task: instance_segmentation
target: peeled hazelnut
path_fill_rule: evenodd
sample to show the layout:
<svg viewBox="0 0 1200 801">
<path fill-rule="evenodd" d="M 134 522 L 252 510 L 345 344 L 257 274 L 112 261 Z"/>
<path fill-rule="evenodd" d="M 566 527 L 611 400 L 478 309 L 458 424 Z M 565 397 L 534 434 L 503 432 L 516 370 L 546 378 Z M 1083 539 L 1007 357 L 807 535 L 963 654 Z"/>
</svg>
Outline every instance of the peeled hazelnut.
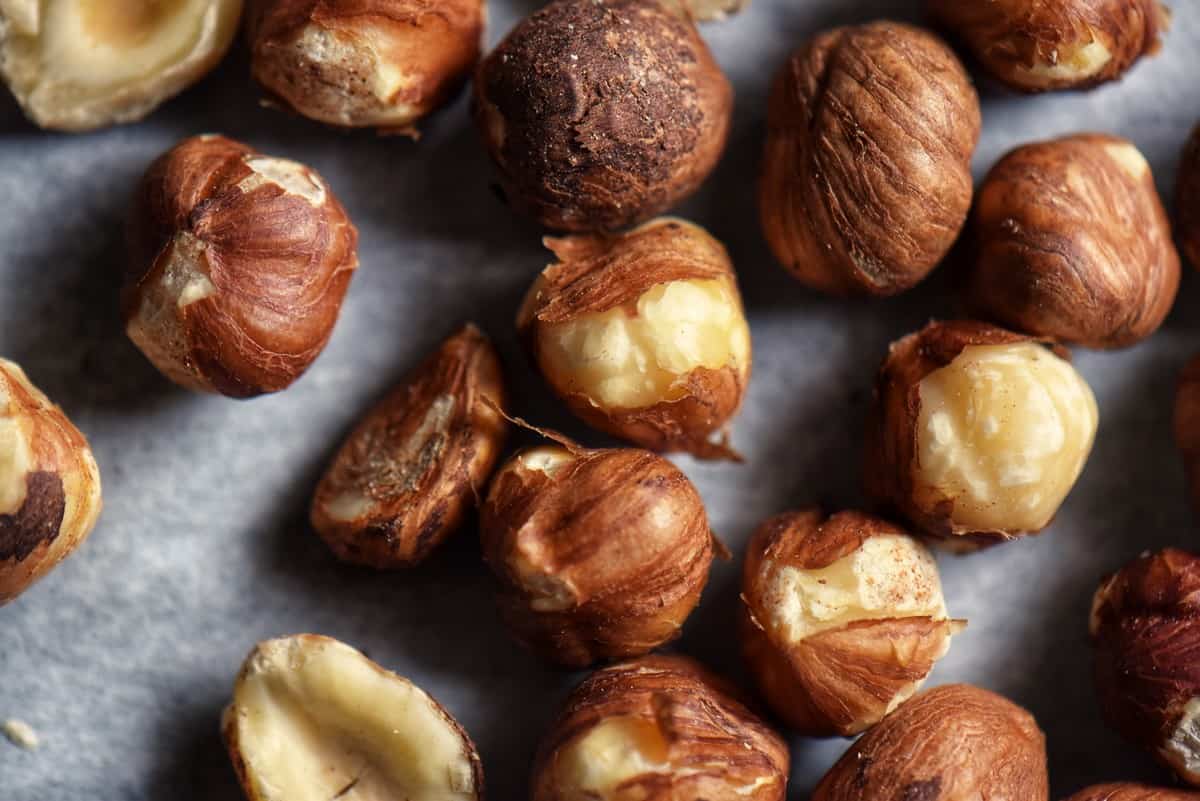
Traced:
<svg viewBox="0 0 1200 801">
<path fill-rule="evenodd" d="M 981 118 L 978 98 L 963 67 L 945 43 L 926 31 L 895 22 L 876 22 L 823 32 L 791 56 L 774 80 L 767 115 L 767 134 L 759 194 L 761 220 L 765 236 L 777 259 L 801 281 L 818 290 L 839 294 L 893 295 L 916 285 L 943 259 L 960 232 L 972 201 L 970 162 L 980 134 Z"/>
<path fill-rule="evenodd" d="M 302 634 L 259 642 L 248 656 L 235 682 L 233 702 L 224 711 L 222 726 L 226 744 L 245 794 L 250 801 L 328 801 L 341 798 L 386 801 L 478 801 L 483 795 L 482 767 L 476 749 L 466 732 L 444 707 L 409 680 L 382 668 L 358 651 L 334 639 L 318 635 Z"/>
<path fill-rule="evenodd" d="M 330 337 L 348 284 L 357 264 L 357 231 L 323 179 L 303 164 L 260 154 L 244 144 L 219 136 L 207 135 L 185 139 L 154 162 L 142 179 L 129 222 L 130 260 L 121 294 L 127 334 L 163 374 L 185 388 L 243 398 L 285 389 L 312 364 Z"/>
<path fill-rule="evenodd" d="M 99 470 L 85 437 L 67 418 L 61 409 L 36 388 L 17 364 L 0 358 L 0 606 L 14 599 L 63 560 L 88 537 L 102 509 Z"/>
<path fill-rule="evenodd" d="M 761 524 L 748 545 L 743 576 L 742 644 L 747 663 L 776 715 L 801 733 L 809 736 L 854 735 L 877 723 L 916 692 L 936 663 L 949 649 L 951 636 L 962 624 L 948 619 L 935 560 L 921 543 L 896 526 L 859 512 L 843 512 L 827 517 L 817 509 L 781 514 Z"/>
<path fill-rule="evenodd" d="M 138 120 L 203 77 L 221 60 L 233 40 L 242 10 L 242 0 L 36 0 L 0 0 L 0 74 L 29 118 L 43 128 L 78 131 Z"/>
<path fill-rule="evenodd" d="M 367 127 L 412 131 L 413 124 L 449 100 L 465 81 L 479 56 L 484 20 L 485 0 L 251 0 L 248 29 L 254 78 L 284 105 L 311 119 L 338 126 Z"/>
<path fill-rule="evenodd" d="M 1179 165 L 1176 188 L 1177 233 L 1180 239 L 1185 255 L 1195 268 L 1200 268 L 1200 124 L 1192 132 L 1185 145 Z"/>
<path fill-rule="evenodd" d="M 1078 477 L 1091 450 L 1099 415 L 1091 389 L 1065 358 L 1065 351 L 1057 352 L 1028 337 L 972 321 L 936 322 L 892 344 L 876 383 L 875 402 L 867 435 L 866 483 L 869 494 L 900 512 L 924 533 L 941 539 L 948 548 L 965 550 L 1037 532 L 1048 525 Z"/>
<path fill-rule="evenodd" d="M 1071 796 L 1065 801 L 1197 801 L 1197 793 L 1189 791 L 1155 787 L 1131 783 L 1111 783 L 1089 787 Z"/>
<path fill-rule="evenodd" d="M 594 427 L 654 450 L 685 450 L 702 457 L 736 456 L 724 442 L 713 441 L 741 405 L 750 373 L 751 355 L 750 335 L 732 267 L 724 247 L 700 227 L 672 218 L 661 218 L 619 235 L 581 235 L 543 241 L 560 261 L 547 267 L 533 284 L 518 315 L 517 325 L 548 383 L 566 401 L 574 413 Z"/>
<path fill-rule="evenodd" d="M 575 447 L 544 446 L 522 451 L 498 470 L 482 510 L 481 531 L 484 555 L 499 580 L 501 613 L 516 637 L 543 657 L 568 667 L 582 667 L 594 662 L 640 655 L 677 636 L 682 624 L 697 603 L 708 576 L 714 544 L 700 496 L 686 476 L 668 461 L 648 451 L 632 449 L 585 450 Z"/>
<path fill-rule="evenodd" d="M 474 85 L 474 119 L 496 167 L 508 204 L 549 228 L 574 231 L 615 230 L 647 220 L 691 194 L 714 167 L 724 147 L 730 122 L 733 91 L 682 6 L 657 0 L 554 0 L 520 23 L 481 64 Z"/>
<path fill-rule="evenodd" d="M 1132 143 L 1116 136 L 1084 134 L 1019 147 L 1002 158 L 991 170 L 980 189 L 972 222 L 976 256 L 968 276 L 968 293 L 971 304 L 985 316 L 1017 330 L 1096 348 L 1116 348 L 1133 344 L 1156 331 L 1172 307 L 1180 281 L 1180 260 L 1173 243 L 1170 224 L 1156 190 L 1150 166 Z"/>
<path fill-rule="evenodd" d="M 741 703 L 734 689 L 692 660 L 681 657 L 651 656 L 619 664 L 593 673 L 570 696 L 562 713 L 542 742 L 534 762 L 531 801 L 683 801 L 690 798 L 711 801 L 784 801 L 790 760 L 786 743 Z"/>
</svg>

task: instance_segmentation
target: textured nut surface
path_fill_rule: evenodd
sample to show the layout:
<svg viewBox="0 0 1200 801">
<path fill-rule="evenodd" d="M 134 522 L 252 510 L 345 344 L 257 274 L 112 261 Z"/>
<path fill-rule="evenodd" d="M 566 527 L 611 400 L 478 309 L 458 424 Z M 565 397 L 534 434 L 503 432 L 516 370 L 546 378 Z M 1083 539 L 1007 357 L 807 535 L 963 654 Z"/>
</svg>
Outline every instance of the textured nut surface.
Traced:
<svg viewBox="0 0 1200 801">
<path fill-rule="evenodd" d="M 972 199 L 970 163 L 981 129 L 979 101 L 966 73 L 951 50 L 931 33 L 900 23 L 878 22 L 860 26 L 838 28 L 817 36 L 790 57 L 774 80 L 769 101 L 766 144 L 759 190 L 760 213 L 765 236 L 777 259 L 805 284 L 830 293 L 896 294 L 920 282 L 942 259 L 961 231 Z"/>
<path fill-rule="evenodd" d="M 1173 243 L 1170 223 L 1157 193 L 1149 164 L 1130 141 L 1109 135 L 1083 134 L 1018 147 L 995 164 L 980 188 L 971 226 L 976 254 L 968 279 L 969 303 L 984 316 L 1023 332 L 1099 348 L 1124 347 L 1151 335 L 1161 324 L 1174 303 L 1180 280 L 1180 259 Z"/>
<path fill-rule="evenodd" d="M 532 801 L 682 801 L 689 798 L 710 801 L 781 801 L 785 798 L 789 759 L 786 743 L 740 702 L 728 686 L 693 661 L 683 657 L 651 656 L 623 663 L 593 673 L 570 696 L 564 709 L 540 745 L 533 769 Z"/>
<path fill-rule="evenodd" d="M 121 294 L 126 333 L 163 374 L 183 387 L 237 397 L 250 397 L 287 388 L 316 359 L 332 332 L 346 288 L 357 265 L 357 231 L 323 179 L 303 164 L 264 155 L 225 137 L 205 135 L 184 140 L 151 164 L 139 187 L 129 223 L 130 259 Z"/>
<path fill-rule="evenodd" d="M 1184 790 L 1156 787 L 1132 783 L 1109 783 L 1089 787 L 1069 797 L 1066 801 L 1196 801 L 1200 794 Z"/>
<path fill-rule="evenodd" d="M 407 679 L 382 668 L 360 652 L 330 637 L 301 634 L 259 642 L 248 656 L 235 682 L 233 700 L 223 715 L 222 730 L 235 770 L 249 801 L 328 801 L 339 798 L 369 801 L 474 801 L 482 797 L 482 767 L 474 745 L 459 723 L 439 703 Z"/>
<path fill-rule="evenodd" d="M 1200 124 L 1192 132 L 1185 144 L 1178 170 L 1176 189 L 1176 211 L 1177 219 L 1176 232 L 1182 245 L 1184 253 L 1194 268 L 1200 269 Z"/>
</svg>

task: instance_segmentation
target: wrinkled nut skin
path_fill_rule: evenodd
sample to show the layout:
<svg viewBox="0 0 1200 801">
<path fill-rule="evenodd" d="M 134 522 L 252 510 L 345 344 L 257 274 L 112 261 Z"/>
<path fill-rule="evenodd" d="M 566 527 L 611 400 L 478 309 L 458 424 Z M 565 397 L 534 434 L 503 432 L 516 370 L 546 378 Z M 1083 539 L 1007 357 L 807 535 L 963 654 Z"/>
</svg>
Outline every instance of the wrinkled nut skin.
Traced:
<svg viewBox="0 0 1200 801">
<path fill-rule="evenodd" d="M 98 467 L 85 437 L 49 399 L 29 381 L 22 369 L 12 362 L 0 358 L 0 607 L 13 600 L 75 550 L 89 536 L 101 511 L 101 485 Z"/>
<path fill-rule="evenodd" d="M 508 424 L 497 410 L 506 404 L 500 361 L 488 338 L 473 325 L 468 325 L 446 340 L 430 357 L 366 414 L 343 444 L 315 490 L 310 516 L 314 528 L 341 560 L 381 568 L 401 568 L 418 564 L 456 529 L 474 507 L 501 452 Z"/>
<path fill-rule="evenodd" d="M 217 135 L 187 138 L 153 163 L 140 183 L 128 227 L 130 259 L 122 290 L 122 308 L 127 334 L 163 374 L 184 388 L 242 398 L 283 390 L 297 379 L 321 353 L 333 330 L 346 289 L 357 266 L 357 232 L 328 186 L 314 171 L 296 163 L 265 156 L 243 144 Z"/>
<path fill-rule="evenodd" d="M 646 801 L 683 801 L 690 798 L 711 801 L 784 801 L 789 767 L 788 744 L 743 704 L 737 690 L 687 657 L 653 655 L 622 663 L 594 672 L 576 688 L 541 743 L 534 761 L 531 801 L 576 801 L 581 798 L 609 799 L 637 798 Z M 667 770 L 632 773 L 610 794 L 588 794 L 564 779 L 563 763 L 572 745 L 604 722 L 615 720 L 638 721 L 662 738 L 663 759 L 671 766 Z"/>
<path fill-rule="evenodd" d="M 1147 163 L 1127 139 L 1101 134 L 1081 134 L 1019 147 L 1002 158 L 989 173 L 979 191 L 972 222 L 974 257 L 967 281 L 968 302 L 980 315 L 1020 331 L 1095 348 L 1117 348 L 1132 345 L 1155 332 L 1171 310 L 1179 286 L 1181 269 L 1170 226 Z"/>
<path fill-rule="evenodd" d="M 773 81 L 767 115 L 767 133 L 759 191 L 760 216 L 765 237 L 777 259 L 805 285 L 832 294 L 892 295 L 910 288 L 927 276 L 948 252 L 966 221 L 972 194 L 970 162 L 981 131 L 979 100 L 962 65 L 947 46 L 927 31 L 895 22 L 878 22 L 823 32 L 791 56 Z"/>
<path fill-rule="evenodd" d="M 1200 269 L 1200 124 L 1192 132 L 1185 145 L 1180 161 L 1176 187 L 1176 207 L 1177 221 L 1176 232 L 1180 240 L 1185 255 L 1194 268 Z"/>
<path fill-rule="evenodd" d="M 550 229 L 580 232 L 620 229 L 654 217 L 695 191 L 716 164 L 725 146 L 732 108 L 732 89 L 685 11 L 657 0 L 554 0 L 520 23 L 481 63 L 474 83 L 473 114 L 486 148 L 495 163 L 507 204 Z"/>
<path fill-rule="evenodd" d="M 1194 792 L 1175 789 L 1155 787 L 1132 783 L 1109 783 L 1089 787 L 1069 797 L 1066 801 L 1196 801 L 1200 796 Z"/>
<path fill-rule="evenodd" d="M 1049 801 L 1047 762 L 1044 737 L 1032 715 L 1001 696 L 970 685 L 946 685 L 920 693 L 863 735 L 825 775 L 811 797 L 811 801 L 957 801 L 976 798 L 991 801 Z"/>
</svg>

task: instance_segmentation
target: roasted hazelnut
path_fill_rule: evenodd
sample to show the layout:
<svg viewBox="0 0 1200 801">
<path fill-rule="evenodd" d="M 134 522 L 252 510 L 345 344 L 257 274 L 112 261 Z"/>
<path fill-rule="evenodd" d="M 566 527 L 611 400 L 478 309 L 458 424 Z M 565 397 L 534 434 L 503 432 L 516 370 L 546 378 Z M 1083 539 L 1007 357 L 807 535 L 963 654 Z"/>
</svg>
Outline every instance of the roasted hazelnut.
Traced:
<svg viewBox="0 0 1200 801">
<path fill-rule="evenodd" d="M 63 560 L 88 537 L 102 509 L 100 473 L 87 440 L 58 407 L 36 388 L 16 363 L 0 358 L 0 606 L 14 599 Z"/>
<path fill-rule="evenodd" d="M 1192 132 L 1185 145 L 1178 170 L 1176 189 L 1177 232 L 1185 255 L 1194 267 L 1200 268 L 1200 124 Z"/>
<path fill-rule="evenodd" d="M 947 45 L 926 31 L 892 21 L 829 30 L 810 41 L 790 57 L 773 81 L 767 114 L 767 134 L 759 192 L 761 221 L 767 241 L 779 261 L 808 287 L 835 294 L 893 295 L 916 285 L 940 262 L 955 241 L 967 216 L 972 196 L 971 159 L 980 134 L 981 118 L 978 98 L 963 68 Z"/>
<path fill-rule="evenodd" d="M 1019 147 L 1002 158 L 992 169 L 980 188 L 972 221 L 975 254 L 967 279 L 969 303 L 982 315 L 1020 331 L 1095 348 L 1117 348 L 1133 344 L 1156 331 L 1172 307 L 1180 281 L 1180 265 L 1169 222 L 1156 190 L 1149 164 L 1131 142 L 1109 135 L 1083 134 Z"/>
<path fill-rule="evenodd" d="M 248 27 L 253 77 L 283 105 L 311 119 L 337 126 L 379 128 L 414 133 L 413 124 L 449 100 L 462 85 L 479 58 L 485 11 L 484 0 L 251 0 Z"/>
<path fill-rule="evenodd" d="M 549 228 L 573 231 L 615 230 L 647 220 L 691 194 L 714 167 L 724 147 L 732 108 L 732 89 L 682 6 L 657 0 L 554 0 L 520 23 L 482 62 L 474 83 L 473 115 L 486 147 L 496 165 L 507 203 Z"/>
<path fill-rule="evenodd" d="M 949 649 L 951 636 L 962 624 L 948 619 L 936 563 L 927 548 L 899 527 L 852 510 L 827 517 L 820 511 L 814 509 L 777 515 L 759 526 L 747 548 L 743 577 L 742 644 L 748 666 L 776 715 L 802 734 L 813 736 L 854 735 L 871 727 L 916 692 L 936 663 Z"/>
<path fill-rule="evenodd" d="M 566 401 L 574 413 L 594 427 L 654 450 L 685 450 L 702 457 L 737 457 L 724 441 L 723 428 L 741 405 L 751 369 L 750 335 L 732 267 L 724 247 L 700 227 L 672 218 L 661 218 L 619 235 L 580 235 L 543 241 L 559 260 L 546 268 L 532 286 L 518 315 L 517 325 L 549 385 Z"/>
<path fill-rule="evenodd" d="M 1096 785 L 1085 789 L 1069 797 L 1066 801 L 1197 801 L 1200 795 L 1194 792 L 1183 790 L 1155 787 L 1125 782 Z"/>
<path fill-rule="evenodd" d="M 236 680 L 232 703 L 224 710 L 222 729 L 231 760 L 249 801 L 327 801 L 340 798 L 421 801 L 478 801 L 483 795 L 482 767 L 475 747 L 465 730 L 444 707 L 412 682 L 379 666 L 360 652 L 330 637 L 301 634 L 259 642 L 247 657 Z"/>
<path fill-rule="evenodd" d="M 121 294 L 126 333 L 163 374 L 185 388 L 243 398 L 285 389 L 313 363 L 331 335 L 349 280 L 357 267 L 357 231 L 323 179 L 303 164 L 258 153 L 248 146 L 220 136 L 206 135 L 185 139 L 154 162 L 140 182 L 129 225 L 130 259 Z"/>
<path fill-rule="evenodd" d="M 165 101 L 192 85 L 216 66 L 231 45 L 242 11 L 242 0 L 80 0 L 49 2 L 42 0 L 3 0 L 0 4 L 0 74 L 31 121 L 44 128 L 77 131 L 142 119 Z"/>
<path fill-rule="evenodd" d="M 942 539 L 941 544 L 953 550 L 966 550 L 1040 531 L 1048 525 L 1078 477 L 1089 455 L 1098 423 L 1098 410 L 1091 389 L 1066 359 L 1067 355 L 1022 335 L 974 321 L 935 322 L 893 344 L 877 378 L 874 405 L 867 432 L 866 484 L 870 496 L 898 511 L 925 534 Z"/>
<path fill-rule="evenodd" d="M 989 801 L 1047 801 L 1049 795 L 1045 739 L 1031 713 L 1000 696 L 968 684 L 944 685 L 918 694 L 861 737 L 825 775 L 811 797 L 811 801 L 926 801 L 981 799 Z"/>
<path fill-rule="evenodd" d="M 568 667 L 582 667 L 594 662 L 641 655 L 676 636 L 707 581 L 714 545 L 701 497 L 686 476 L 670 462 L 648 451 L 633 449 L 587 450 L 572 446 L 539 446 L 519 453 L 497 471 L 481 513 L 483 555 L 499 579 L 501 615 L 516 637 L 543 657 Z"/>
<path fill-rule="evenodd" d="M 542 741 L 534 761 L 532 801 L 679 801 L 702 798 L 706 801 L 784 801 L 790 760 L 786 743 L 743 704 L 733 688 L 692 660 L 673 656 L 650 656 L 615 665 L 591 674 L 569 697 L 561 714 Z"/>
</svg>

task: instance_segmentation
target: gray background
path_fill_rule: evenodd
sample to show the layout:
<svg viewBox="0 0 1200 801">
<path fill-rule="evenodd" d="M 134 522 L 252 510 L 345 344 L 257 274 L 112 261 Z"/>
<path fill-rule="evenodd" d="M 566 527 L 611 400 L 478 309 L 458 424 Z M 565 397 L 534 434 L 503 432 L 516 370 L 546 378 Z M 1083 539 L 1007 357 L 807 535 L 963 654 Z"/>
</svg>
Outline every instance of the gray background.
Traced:
<svg viewBox="0 0 1200 801">
<path fill-rule="evenodd" d="M 127 799 L 236 799 L 239 794 L 218 736 L 218 717 L 241 659 L 257 639 L 301 630 L 337 636 L 426 687 L 458 716 L 480 746 L 492 799 L 521 799 L 536 740 L 576 676 L 547 669 L 514 645 L 499 626 L 473 532 L 465 531 L 420 569 L 387 575 L 335 562 L 305 523 L 307 497 L 324 463 L 354 417 L 461 320 L 474 318 L 496 338 L 507 360 L 518 413 L 600 444 L 550 399 L 515 345 L 511 322 L 519 297 L 546 259 L 536 228 L 510 215 L 488 189 L 488 168 L 461 100 L 428 124 L 421 142 L 332 131 L 258 107 L 243 54 L 235 52 L 217 73 L 140 124 L 79 136 L 39 133 L 0 95 L 0 353 L 19 362 L 90 437 L 103 471 L 106 510 L 92 539 L 54 573 L 0 613 L 0 718 L 22 717 L 42 735 L 42 749 L 26 753 L 0 739 L 0 800 L 9 801 L 115 801 Z M 361 266 L 326 354 L 300 382 L 280 395 L 244 402 L 188 394 L 159 377 L 122 335 L 116 311 L 121 222 L 131 187 L 147 162 L 182 136 L 218 130 L 272 153 L 306 161 L 327 176 L 361 230 Z M 1151 342 L 1117 354 L 1078 353 L 1078 364 L 1099 395 L 1102 425 L 1090 464 L 1053 527 L 1044 536 L 965 558 L 940 557 L 950 611 L 971 621 L 930 682 L 971 681 L 1004 693 L 1033 710 L 1047 734 L 1055 798 L 1102 779 L 1168 778 L 1103 726 L 1092 693 L 1084 621 L 1095 580 L 1144 548 L 1193 543 L 1194 525 L 1169 428 L 1173 380 L 1200 343 L 1200 283 L 1189 271 L 1172 317 Z M 801 504 L 858 505 L 861 424 L 873 372 L 889 341 L 955 308 L 945 275 L 894 301 L 843 303 L 806 292 L 773 263 L 760 237 L 753 192 L 769 78 L 789 50 L 823 27 L 884 16 L 917 20 L 918 1 L 756 0 L 742 16 L 703 29 L 738 92 L 735 124 L 726 157 L 705 187 L 679 210 L 726 242 L 738 267 L 755 338 L 755 375 L 734 439 L 750 459 L 744 467 L 678 460 L 703 491 L 715 528 L 737 553 L 760 518 Z M 1175 23 L 1161 56 L 1141 63 L 1123 82 L 1086 94 L 1013 97 L 980 80 L 985 122 L 976 175 L 1016 143 L 1086 128 L 1123 134 L 1143 148 L 1165 193 L 1173 186 L 1178 150 L 1200 109 L 1200 11 L 1191 0 L 1175 0 Z M 677 647 L 741 678 L 733 631 L 739 566 L 721 563 Z M 791 799 L 803 798 L 846 743 L 796 740 Z M 490 43 L 536 3 L 518 0 L 493 7 Z"/>
</svg>

